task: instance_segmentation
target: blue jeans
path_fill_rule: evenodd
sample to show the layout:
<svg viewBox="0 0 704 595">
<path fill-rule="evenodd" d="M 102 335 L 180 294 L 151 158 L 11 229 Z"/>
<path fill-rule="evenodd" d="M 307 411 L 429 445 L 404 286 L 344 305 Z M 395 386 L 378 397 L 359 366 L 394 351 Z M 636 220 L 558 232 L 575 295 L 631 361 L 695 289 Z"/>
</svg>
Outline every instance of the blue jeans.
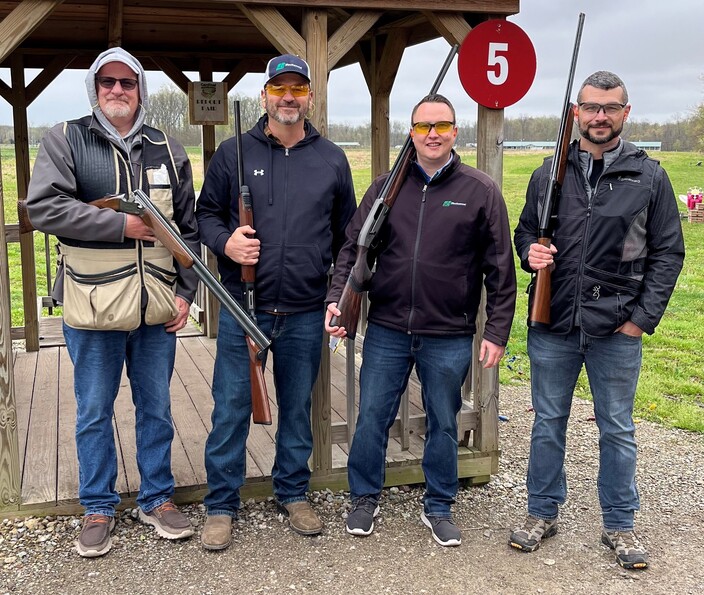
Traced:
<svg viewBox="0 0 704 595">
<path fill-rule="evenodd" d="M 395 419 L 414 363 L 422 388 L 422 401 L 426 416 L 425 443 L 422 466 L 426 482 L 424 509 L 427 516 L 450 518 L 452 505 L 458 488 L 457 462 L 458 458 L 457 415 L 461 407 L 461 388 L 469 368 L 472 350 L 472 336 L 435 336 L 413 335 L 369 323 L 364 341 L 362 366 L 360 372 L 360 404 L 358 421 L 348 459 L 348 475 L 352 500 L 364 496 L 378 500 L 385 478 L 385 461 L 390 429 Z"/>
<path fill-rule="evenodd" d="M 171 469 L 171 445 L 174 434 L 171 416 L 169 387 L 174 364 L 176 341 L 175 333 L 167 333 L 162 325 L 149 326 L 144 324 L 134 331 L 102 331 L 74 329 L 63 323 L 63 331 L 68 351 L 74 367 L 74 389 L 77 403 L 76 442 L 79 465 L 79 499 L 87 514 L 101 514 L 112 516 L 120 499 L 115 487 L 117 476 L 117 459 L 112 420 L 115 400 L 119 389 L 123 366 L 126 362 L 135 412 L 137 462 L 141 480 L 137 503 L 147 513 L 171 498 L 174 492 L 174 481 Z"/>
<path fill-rule="evenodd" d="M 604 338 L 589 338 L 578 329 L 565 337 L 532 330 L 528 332 L 528 350 L 531 366 L 532 402 L 535 414 L 532 432 L 527 482 L 529 514 L 542 519 L 555 519 L 558 514 L 558 507 L 566 500 L 567 486 L 564 464 L 567 426 L 575 385 L 583 365 L 585 366 L 593 398 L 595 418 L 599 431 L 600 460 L 597 486 L 604 527 L 609 530 L 633 530 L 634 511 L 639 509 L 639 499 L 635 481 L 636 463 L 635 427 L 632 416 L 635 393 L 641 365 L 642 339 L 616 333 Z"/>
<path fill-rule="evenodd" d="M 274 495 L 281 504 L 304 500 L 310 476 L 308 461 L 312 452 L 313 442 L 311 426 L 311 392 L 318 374 L 322 345 L 324 312 L 322 307 L 313 312 L 276 315 L 257 311 L 258 326 L 272 341 L 268 362 L 273 361 L 273 371 L 278 409 L 278 425 L 276 433 L 276 452 L 272 475 Z M 239 490 L 245 480 L 246 445 L 251 413 L 251 397 L 249 373 L 249 357 L 243 330 L 235 320 L 225 309 L 221 309 L 217 342 L 217 350 L 212 391 L 214 402 L 212 417 L 212 428 L 205 446 L 205 462 L 209 492 L 204 499 L 209 515 L 227 515 L 236 518 L 240 502 Z"/>
</svg>

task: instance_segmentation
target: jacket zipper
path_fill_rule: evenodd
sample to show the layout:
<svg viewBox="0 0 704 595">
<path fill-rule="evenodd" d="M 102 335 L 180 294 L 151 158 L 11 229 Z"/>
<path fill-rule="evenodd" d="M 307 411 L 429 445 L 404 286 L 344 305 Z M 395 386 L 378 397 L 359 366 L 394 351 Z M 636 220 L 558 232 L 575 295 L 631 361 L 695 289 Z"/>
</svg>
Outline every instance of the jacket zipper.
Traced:
<svg viewBox="0 0 704 595">
<path fill-rule="evenodd" d="M 282 240 L 280 249 L 279 270 L 284 271 L 284 261 L 286 230 L 287 213 L 288 205 L 288 170 L 289 166 L 288 159 L 290 157 L 289 148 L 284 148 L 284 210 L 284 214 L 282 224 Z M 277 298 L 277 305 L 281 300 L 281 295 L 282 275 L 279 275 L 278 279 Z M 276 305 L 273 310 L 274 313 L 278 313 L 280 309 Z"/>
<path fill-rule="evenodd" d="M 425 183 L 422 189 L 421 204 L 419 216 L 412 263 L 411 284 L 411 305 L 408 320 L 407 334 L 412 334 L 412 321 L 415 309 L 415 293 L 417 266 L 417 258 L 420 245 L 421 235 L 424 213 L 428 183 Z"/>
</svg>

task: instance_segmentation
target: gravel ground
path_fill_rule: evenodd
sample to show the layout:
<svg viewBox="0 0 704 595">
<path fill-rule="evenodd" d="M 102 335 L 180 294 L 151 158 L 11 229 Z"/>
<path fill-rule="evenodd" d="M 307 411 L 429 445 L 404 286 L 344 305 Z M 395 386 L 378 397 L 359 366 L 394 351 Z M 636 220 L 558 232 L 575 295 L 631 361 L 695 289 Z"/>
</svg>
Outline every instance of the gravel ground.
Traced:
<svg viewBox="0 0 704 595">
<path fill-rule="evenodd" d="M 323 535 L 306 539 L 292 532 L 271 501 L 245 503 L 236 527 L 234 545 L 222 552 L 205 552 L 200 546 L 198 535 L 182 542 L 166 542 L 136 519 L 136 510 L 123 510 L 114 532 L 112 552 L 99 559 L 81 559 L 72 547 L 80 529 L 80 517 L 48 517 L 0 520 L 0 594 L 129 594 L 310 593 L 406 594 L 429 593 L 700 593 L 704 587 L 704 572 L 700 557 L 704 548 L 704 440 L 702 436 L 642 422 L 638 424 L 639 475 L 642 509 L 637 516 L 637 528 L 652 557 L 648 571 L 625 571 L 616 564 L 612 552 L 600 543 L 600 517 L 596 491 L 597 435 L 590 402 L 575 400 L 569 429 L 567 470 L 570 483 L 570 498 L 562 510 L 559 532 L 533 554 L 524 554 L 507 547 L 508 531 L 524 516 L 526 501 L 525 475 L 532 413 L 526 389 L 502 388 L 501 413 L 509 418 L 500 427 L 502 452 L 499 472 L 486 486 L 461 488 L 454 511 L 456 521 L 463 531 L 463 545 L 455 549 L 438 547 L 420 521 L 422 488 L 407 486 L 385 490 L 375 531 L 369 538 L 355 538 L 344 533 L 344 519 L 349 508 L 347 492 L 317 492 L 310 495 L 314 506 L 326 525 Z M 199 529 L 205 517 L 202 505 L 194 504 L 184 509 Z"/>
</svg>

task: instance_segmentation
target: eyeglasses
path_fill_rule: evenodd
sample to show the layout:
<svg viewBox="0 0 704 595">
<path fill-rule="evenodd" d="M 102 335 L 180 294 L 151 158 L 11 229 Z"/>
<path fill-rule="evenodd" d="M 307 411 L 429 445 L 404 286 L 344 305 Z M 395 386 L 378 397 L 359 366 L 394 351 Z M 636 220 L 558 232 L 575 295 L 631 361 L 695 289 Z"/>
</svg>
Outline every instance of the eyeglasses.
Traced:
<svg viewBox="0 0 704 595">
<path fill-rule="evenodd" d="M 306 97 L 310 92 L 310 86 L 306 84 L 288 85 L 267 84 L 265 87 L 266 91 L 270 94 L 278 97 L 282 97 L 289 93 L 294 97 Z"/>
<path fill-rule="evenodd" d="M 138 84 L 138 80 L 134 79 L 126 78 L 117 78 L 105 76 L 96 76 L 96 80 L 101 87 L 107 89 L 112 89 L 118 81 L 123 90 L 128 91 L 134 90 Z"/>
<path fill-rule="evenodd" d="M 418 122 L 412 125 L 412 128 L 415 133 L 421 135 L 428 135 L 434 127 L 437 134 L 444 134 L 450 132 L 455 126 L 454 122 L 446 121 L 440 121 L 435 123 L 425 122 Z"/>
<path fill-rule="evenodd" d="M 627 104 L 615 103 L 602 104 L 589 102 L 583 102 L 578 104 L 584 113 L 591 115 L 597 115 L 602 109 L 605 115 L 610 116 L 616 116 Z"/>
</svg>

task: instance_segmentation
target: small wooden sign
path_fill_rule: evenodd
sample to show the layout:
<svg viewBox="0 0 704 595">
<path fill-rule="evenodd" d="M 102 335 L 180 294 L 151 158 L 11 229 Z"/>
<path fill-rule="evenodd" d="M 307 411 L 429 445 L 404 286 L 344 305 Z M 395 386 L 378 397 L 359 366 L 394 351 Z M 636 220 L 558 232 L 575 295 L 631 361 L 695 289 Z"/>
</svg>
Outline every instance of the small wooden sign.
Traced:
<svg viewBox="0 0 704 595">
<path fill-rule="evenodd" d="M 191 125 L 224 125 L 228 124 L 227 83 L 221 82 L 195 81 L 197 82 L 189 82 L 189 121 Z"/>
</svg>

